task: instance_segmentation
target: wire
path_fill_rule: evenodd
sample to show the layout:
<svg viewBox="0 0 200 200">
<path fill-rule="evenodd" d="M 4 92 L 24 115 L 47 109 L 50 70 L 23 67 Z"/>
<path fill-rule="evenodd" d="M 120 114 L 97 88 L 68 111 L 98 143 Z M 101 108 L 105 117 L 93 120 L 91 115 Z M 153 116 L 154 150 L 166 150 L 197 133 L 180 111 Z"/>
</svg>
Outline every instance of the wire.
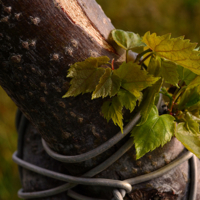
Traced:
<svg viewBox="0 0 200 200">
<path fill-rule="evenodd" d="M 163 167 L 155 171 L 148 174 L 142 175 L 134 178 L 126 179 L 126 182 L 131 183 L 129 184 L 133 185 L 143 182 L 159 177 L 163 175 L 174 168 L 191 158 L 194 155 L 190 152 L 187 152 L 182 155 L 182 156 L 177 158 L 173 161 L 167 165 L 166 165 Z"/>
<path fill-rule="evenodd" d="M 196 200 L 197 192 L 197 187 L 198 179 L 197 181 L 198 174 L 197 163 L 197 159 L 195 155 L 192 155 L 194 156 L 190 159 L 190 163 L 191 171 L 190 169 L 191 175 L 190 187 L 189 194 L 189 200 Z"/>
<path fill-rule="evenodd" d="M 79 178 L 51 171 L 31 164 L 20 159 L 16 157 L 16 151 L 13 156 L 13 159 L 16 163 L 25 168 L 40 174 L 64 181 L 69 181 L 73 183 L 79 184 L 90 185 L 97 185 L 113 187 L 126 189 L 128 193 L 129 192 L 133 189 L 132 188 L 131 186 L 131 190 L 129 186 L 127 188 L 127 183 L 131 184 L 132 185 L 147 181 L 158 177 L 163 175 L 167 172 L 176 167 L 187 160 L 191 158 L 193 155 L 191 152 L 187 152 L 179 158 L 178 158 L 167 165 L 153 172 L 133 178 L 122 181 L 117 180 L 103 179 Z M 65 184 L 65 185 L 58 187 L 58 190 L 62 189 L 63 192 L 65 187 L 66 190 L 67 189 L 74 187 L 76 185 Z M 26 192 L 23 196 L 21 189 L 21 193 L 17 193 L 19 194 L 21 198 L 33 198 L 32 193 L 30 197 Z M 54 192 L 52 191 L 57 192 L 52 194 L 57 194 L 58 191 L 54 189 L 56 188 L 50 190 L 44 191 L 49 197 L 48 192 Z M 41 192 L 36 192 L 39 194 L 33 196 L 36 197 L 44 197 L 43 193 L 42 196 L 39 195 Z M 194 199 L 190 199 L 188 200 L 192 200 Z M 88 173 L 90 176 L 89 172 Z"/>
<path fill-rule="evenodd" d="M 121 156 L 133 146 L 133 140 L 131 137 L 122 147 L 109 158 L 99 165 L 83 175 L 83 177 L 92 177 L 99 173 L 108 167 L 121 157 Z M 54 195 L 60 193 L 60 191 L 65 191 L 71 188 L 76 186 L 78 184 L 65 184 L 62 186 L 56 188 L 44 191 L 44 193 L 40 192 L 34 192 L 24 193 L 21 189 L 18 193 L 19 197 L 22 198 L 28 199 L 29 198 L 37 197 L 37 198 L 49 196 Z M 34 165 L 31 166 L 34 168 Z"/>
<path fill-rule="evenodd" d="M 101 178 L 94 178 L 96 179 L 90 178 L 84 178 L 72 176 L 64 174 L 63 174 L 46 169 L 45 169 L 29 163 L 17 157 L 17 153 L 16 151 L 13 155 L 13 159 L 16 163 L 25 168 L 32 171 L 42 175 L 45 176 L 46 176 L 63 181 L 69 182 L 72 183 L 87 185 L 92 185 L 105 186 L 118 188 L 122 188 L 126 190 L 129 193 L 132 189 L 131 185 L 125 182 L 126 181 L 113 180 Z"/>
<path fill-rule="evenodd" d="M 118 189 L 113 190 L 114 198 L 111 200 L 122 200 L 127 191 L 129 193 L 132 189 L 132 185 L 147 181 L 158 177 L 163 175 L 170 170 L 191 158 L 190 164 L 191 166 L 191 178 L 190 195 L 189 200 L 195 200 L 197 191 L 197 172 L 196 159 L 191 152 L 187 152 L 183 155 L 165 166 L 151 173 L 128 179 L 123 181 L 107 179 L 95 178 L 82 178 L 85 177 L 92 177 L 104 170 L 112 164 L 122 156 L 126 152 L 133 146 L 133 139 L 131 138 L 116 152 L 112 156 L 96 167 L 84 174 L 81 178 L 55 172 L 36 166 L 25 161 L 23 161 L 23 139 L 27 123 L 27 119 L 18 111 L 16 117 L 16 126 L 19 133 L 18 146 L 18 151 L 13 154 L 13 159 L 20 167 L 20 175 L 22 180 L 22 174 L 21 167 L 25 168 L 40 174 L 63 181 L 70 182 L 54 188 L 42 191 L 34 192 L 24 192 L 22 188 L 18 192 L 18 197 L 26 199 L 39 198 L 51 196 L 68 190 L 68 197 L 69 196 L 77 200 L 105 200 L 107 199 L 102 199 L 87 197 L 83 195 L 77 193 L 71 190 L 69 190 L 79 184 L 88 185 L 95 185 L 113 187 Z M 140 118 L 140 114 L 136 114 L 136 116 L 125 126 L 123 135 L 120 131 L 112 138 L 105 143 L 101 145 L 95 149 L 80 155 L 71 156 L 67 156 L 61 155 L 55 152 L 49 148 L 44 140 L 42 138 L 42 143 L 44 148 L 49 155 L 55 159 L 62 162 L 73 163 L 81 162 L 92 158 L 102 153 L 114 145 L 128 134 Z M 160 103 L 161 105 L 162 96 L 160 95 L 157 106 L 159 109 Z"/>
</svg>

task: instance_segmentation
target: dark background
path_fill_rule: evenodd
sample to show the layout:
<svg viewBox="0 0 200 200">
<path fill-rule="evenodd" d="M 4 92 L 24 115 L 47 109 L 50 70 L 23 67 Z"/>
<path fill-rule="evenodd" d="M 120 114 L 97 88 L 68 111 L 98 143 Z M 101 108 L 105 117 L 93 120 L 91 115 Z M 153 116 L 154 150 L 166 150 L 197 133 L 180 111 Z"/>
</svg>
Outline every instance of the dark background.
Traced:
<svg viewBox="0 0 200 200">
<path fill-rule="evenodd" d="M 151 33 L 155 32 L 159 35 L 171 33 L 173 38 L 183 35 L 192 42 L 200 42 L 200 0 L 126 0 L 96 0 L 102 7 L 108 17 L 109 17 L 116 28 L 138 33 L 142 36 L 145 32 L 150 31 Z M 20 187 L 17 165 L 13 163 L 12 158 L 11 160 L 12 154 L 16 149 L 17 143 L 17 134 L 15 128 L 14 122 L 16 107 L 0 86 L 0 200 L 11 200 L 19 199 L 17 196 L 17 191 Z"/>
</svg>

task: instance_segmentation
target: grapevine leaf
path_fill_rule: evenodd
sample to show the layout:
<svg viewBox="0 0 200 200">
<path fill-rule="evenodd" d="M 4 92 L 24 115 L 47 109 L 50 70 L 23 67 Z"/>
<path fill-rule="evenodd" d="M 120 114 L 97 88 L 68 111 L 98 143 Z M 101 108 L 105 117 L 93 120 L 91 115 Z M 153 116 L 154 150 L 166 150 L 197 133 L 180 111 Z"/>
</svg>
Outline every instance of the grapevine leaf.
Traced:
<svg viewBox="0 0 200 200">
<path fill-rule="evenodd" d="M 179 79 L 179 75 L 177 71 L 177 65 L 175 63 L 162 59 L 161 64 L 161 74 L 163 78 L 164 78 L 166 82 L 178 87 L 179 87 L 178 85 Z"/>
<path fill-rule="evenodd" d="M 198 86 L 200 85 L 200 76 L 196 76 L 196 78 L 192 81 L 191 82 L 187 87 L 188 90 Z"/>
<path fill-rule="evenodd" d="M 200 119 L 197 117 L 193 115 L 189 112 L 186 112 L 185 115 L 185 120 L 186 126 L 189 131 L 190 129 L 192 133 L 199 133 L 199 127 Z"/>
<path fill-rule="evenodd" d="M 95 90 L 92 95 L 92 99 L 101 97 L 103 98 L 109 95 L 111 97 L 115 95 L 116 95 L 119 90 L 121 85 L 121 81 L 119 77 L 117 75 L 113 74 L 111 69 L 110 68 L 106 68 L 105 72 L 101 77 L 98 85 L 97 85 Z"/>
<path fill-rule="evenodd" d="M 103 103 L 102 108 L 102 113 L 105 118 L 106 118 L 107 122 L 111 119 L 113 120 L 111 121 L 113 121 L 116 126 L 116 124 L 120 127 L 122 134 L 123 132 L 123 116 L 122 111 L 123 105 L 122 107 L 121 103 L 117 97 L 113 97 L 112 100 L 113 101 L 107 101 Z"/>
<path fill-rule="evenodd" d="M 194 106 L 200 102 L 200 87 L 192 89 L 194 90 L 194 94 L 192 91 L 191 94 L 192 92 L 191 97 L 189 100 L 186 104 L 185 107 L 187 108 L 191 108 L 189 107 Z"/>
<path fill-rule="evenodd" d="M 183 94 L 181 99 L 179 103 L 179 110 L 180 110 L 187 108 L 191 108 L 189 107 L 194 106 L 200 102 L 200 92 L 197 90 L 199 90 L 199 86 L 198 88 L 193 88 L 189 90 L 186 90 Z"/>
<path fill-rule="evenodd" d="M 132 32 L 122 31 L 124 30 L 118 30 L 116 29 L 111 32 L 113 40 L 121 47 L 126 50 L 132 50 L 136 52 L 140 52 L 142 51 L 144 46 L 146 46 L 142 41 L 141 37 L 139 35 Z"/>
<path fill-rule="evenodd" d="M 143 37 L 143 40 L 142 41 L 151 49 L 156 52 L 156 47 L 163 44 L 161 43 L 166 40 L 169 40 L 171 36 L 171 34 L 166 34 L 162 36 L 157 36 L 156 33 L 150 34 L 149 30 Z"/>
<path fill-rule="evenodd" d="M 84 69 L 87 65 L 91 68 L 96 68 L 104 64 L 107 64 L 108 63 L 110 59 L 106 56 L 101 56 L 103 57 L 98 57 L 96 58 L 92 57 L 88 58 L 84 61 L 75 63 L 76 64 L 71 65 L 69 70 L 68 71 L 67 77 L 74 78 L 77 76 L 77 72 L 78 72 Z"/>
<path fill-rule="evenodd" d="M 71 66 L 68 73 L 67 77 L 73 78 L 72 79 L 70 83 L 71 85 L 69 89 L 65 95 L 63 97 L 77 96 L 78 95 L 82 93 L 82 94 L 90 92 L 93 92 L 98 84 L 101 77 L 104 74 L 105 70 L 104 68 L 98 66 L 108 63 L 109 59 L 108 57 L 100 57 L 98 58 L 89 58 L 82 62 L 78 62 Z"/>
<path fill-rule="evenodd" d="M 150 59 L 150 61 L 147 69 L 148 73 L 156 77 L 160 76 L 161 63 L 161 59 L 158 57 L 152 56 Z"/>
<path fill-rule="evenodd" d="M 141 70 L 141 66 L 136 64 L 137 63 L 130 62 L 128 63 L 124 63 L 116 70 L 114 70 L 114 73 L 121 78 L 122 82 L 122 87 L 130 92 L 136 97 L 139 98 L 137 97 L 141 96 L 140 91 L 152 85 L 158 80 L 161 78 L 157 77 L 153 77 L 152 75 L 147 74 L 147 72 L 143 70 Z"/>
<path fill-rule="evenodd" d="M 191 71 L 187 69 L 182 67 L 183 66 L 177 65 L 177 71 L 179 75 L 179 79 L 185 82 L 187 86 L 188 84 L 189 86 L 189 83 L 193 80 L 194 80 L 197 75 Z"/>
<path fill-rule="evenodd" d="M 169 34 L 162 36 L 157 36 L 155 33 L 151 34 L 148 32 L 144 35 L 143 40 L 143 42 L 157 55 L 163 58 L 173 62 L 186 68 L 199 75 L 200 75 L 200 59 L 199 52 L 194 50 L 196 46 L 196 44 L 194 43 L 190 43 L 189 40 L 184 40 L 183 37 L 173 38 L 169 38 L 172 36 Z"/>
<path fill-rule="evenodd" d="M 160 90 L 163 82 L 163 80 L 161 79 L 159 80 L 152 86 L 145 91 L 143 100 L 141 104 L 140 109 L 141 119 L 139 124 L 137 125 L 139 126 L 145 123 L 148 118 L 150 112 L 155 103 L 155 101 L 156 97 Z"/>
<path fill-rule="evenodd" d="M 200 134 L 194 134 L 189 130 L 185 127 L 185 123 L 184 122 L 177 124 L 177 131 L 175 133 L 176 138 L 190 151 L 195 154 L 199 159 L 200 157 Z"/>
<path fill-rule="evenodd" d="M 146 58 L 145 57 L 148 59 L 145 59 L 144 64 L 147 66 L 149 66 L 149 64 L 151 60 L 151 57 L 153 57 L 149 55 L 153 53 L 151 52 L 149 52 L 143 55 L 145 56 L 142 57 Z M 146 46 L 144 47 L 144 51 L 148 50 L 149 48 L 150 47 Z"/>
<path fill-rule="evenodd" d="M 197 76 L 187 87 L 185 91 L 182 96 L 178 106 L 179 108 L 179 110 L 186 109 L 184 108 L 189 108 L 198 104 L 199 104 L 200 100 L 200 76 Z"/>
<path fill-rule="evenodd" d="M 153 150 L 161 145 L 162 146 L 168 142 L 174 134 L 175 130 L 175 125 L 174 120 L 175 118 L 170 115 L 166 114 L 160 116 L 158 115 L 158 111 L 155 105 L 154 105 L 151 110 L 149 114 L 149 116 L 147 120 L 143 125 L 139 126 L 135 126 L 131 132 L 134 139 L 136 151 L 136 158 L 138 159 L 140 158 L 148 152 Z"/>
<path fill-rule="evenodd" d="M 126 107 L 125 108 L 130 110 L 131 113 L 134 109 L 135 108 L 137 99 L 133 94 L 126 90 L 122 89 L 121 88 L 117 94 L 117 96 L 122 105 Z"/>
</svg>

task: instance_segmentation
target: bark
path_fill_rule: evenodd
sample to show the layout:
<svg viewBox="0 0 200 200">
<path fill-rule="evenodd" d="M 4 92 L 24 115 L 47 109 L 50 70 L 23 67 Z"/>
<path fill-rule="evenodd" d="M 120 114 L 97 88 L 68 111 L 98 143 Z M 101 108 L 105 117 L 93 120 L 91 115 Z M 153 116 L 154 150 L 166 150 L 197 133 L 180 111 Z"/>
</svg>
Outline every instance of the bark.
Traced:
<svg viewBox="0 0 200 200">
<path fill-rule="evenodd" d="M 70 65 L 76 62 L 85 60 L 89 56 L 95 57 L 105 55 L 112 59 L 114 57 L 117 63 L 123 61 L 123 54 L 115 49 L 109 44 L 108 39 L 110 31 L 114 28 L 109 20 L 95 1 L 73 0 L 0 0 L 0 84 L 32 124 L 27 130 L 24 146 L 24 159 L 32 163 L 74 175 L 80 175 L 97 165 L 114 153 L 124 142 L 127 138 L 103 154 L 97 157 L 79 164 L 59 164 L 55 161 L 50 159 L 43 151 L 40 140 L 41 135 L 52 149 L 62 154 L 71 155 L 81 154 L 95 148 L 115 135 L 120 130 L 111 122 L 107 123 L 105 119 L 101 116 L 100 110 L 103 100 L 91 100 L 90 94 L 86 95 L 80 95 L 74 98 L 61 99 L 68 89 L 70 80 L 66 78 L 67 71 Z M 149 172 L 159 168 L 177 157 L 184 149 L 182 145 L 175 139 L 174 139 L 163 148 L 159 148 L 155 151 L 147 155 L 140 160 L 136 161 L 134 147 L 125 154 L 119 161 L 115 163 L 106 170 L 96 176 L 121 180 Z M 174 199 L 181 199 L 187 192 L 187 182 L 189 178 L 188 167 L 186 163 L 184 167 L 180 167 L 171 172 L 172 180 L 167 177 L 162 178 L 164 186 L 160 189 L 159 184 L 159 180 L 149 183 L 152 186 L 143 185 L 135 186 L 135 191 L 126 198 L 131 199 L 136 199 L 137 195 L 143 195 L 146 199 L 156 195 L 164 194 L 173 196 Z M 24 174 L 22 183 L 25 191 L 36 191 L 62 184 L 39 176 L 24 170 Z M 91 190 L 91 196 L 97 197 L 101 196 L 108 199 L 112 198 L 110 189 L 87 187 L 83 187 L 78 187 L 77 190 L 87 194 Z M 175 195 L 173 195 L 170 187 L 166 187 L 174 182 L 176 187 Z M 66 194 L 62 194 L 55 199 L 69 199 Z M 178 173 L 177 178 L 173 176 Z M 35 146 L 35 150 L 31 149 Z"/>
</svg>

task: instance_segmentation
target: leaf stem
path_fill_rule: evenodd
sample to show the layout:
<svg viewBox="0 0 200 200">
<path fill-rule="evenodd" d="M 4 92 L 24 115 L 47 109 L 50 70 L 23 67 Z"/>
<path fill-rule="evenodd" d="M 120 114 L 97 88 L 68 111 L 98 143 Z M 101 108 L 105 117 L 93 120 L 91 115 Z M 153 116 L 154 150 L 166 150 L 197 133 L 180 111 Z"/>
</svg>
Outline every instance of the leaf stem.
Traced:
<svg viewBox="0 0 200 200">
<path fill-rule="evenodd" d="M 153 52 L 152 51 L 151 49 L 148 49 L 138 54 L 134 62 L 136 63 L 139 62 L 139 61 L 143 55 L 144 55 L 149 52 Z"/>
<path fill-rule="evenodd" d="M 173 95 L 175 97 L 179 91 L 182 86 L 184 82 L 184 81 L 181 80 L 179 84 L 179 88 L 177 87 Z"/>
<path fill-rule="evenodd" d="M 178 98 L 185 89 L 185 87 L 182 87 L 182 86 L 184 82 L 185 81 L 180 81 L 179 85 L 180 87 L 181 88 L 177 88 L 173 95 L 173 100 L 170 104 L 170 108 L 169 111 L 171 115 L 174 105 L 175 105 Z"/>
<path fill-rule="evenodd" d="M 111 65 L 111 69 L 114 70 L 115 69 L 114 66 L 114 59 L 113 57 Z"/>
<path fill-rule="evenodd" d="M 142 63 L 151 56 L 152 56 L 152 53 L 148 55 L 139 62 L 138 64 L 140 65 L 144 64 Z"/>
<path fill-rule="evenodd" d="M 184 89 L 185 91 L 185 87 L 182 87 L 177 93 L 174 97 L 174 102 L 176 102 L 176 101 L 183 91 Z"/>
</svg>

